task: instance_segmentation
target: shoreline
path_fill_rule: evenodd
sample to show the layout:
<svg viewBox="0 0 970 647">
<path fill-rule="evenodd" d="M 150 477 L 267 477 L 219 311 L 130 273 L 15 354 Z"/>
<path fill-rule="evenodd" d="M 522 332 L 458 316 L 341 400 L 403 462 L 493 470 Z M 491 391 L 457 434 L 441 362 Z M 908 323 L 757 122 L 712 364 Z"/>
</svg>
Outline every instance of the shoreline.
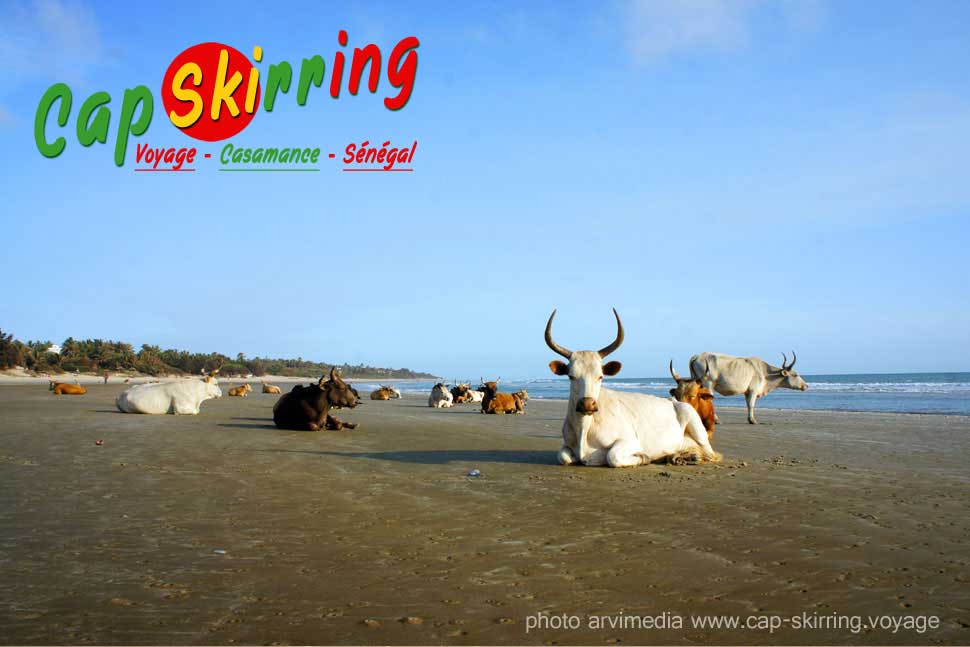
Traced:
<svg viewBox="0 0 970 647">
<path fill-rule="evenodd" d="M 899 411 L 879 411 L 860 409 L 830 408 L 832 409 L 814 408 L 777 407 L 760 403 L 756 412 L 767 411 L 798 413 L 843 414 L 852 415 L 857 414 L 895 416 L 931 416 L 937 418 L 969 419 L 970 414 L 955 412 Z M 66 374 L 52 377 L 0 374 L 0 387 L 9 386 L 24 386 L 46 384 L 51 380 L 63 382 L 74 383 L 74 374 Z M 263 376 L 258 378 L 227 377 L 218 377 L 220 384 L 238 384 L 249 383 L 256 388 L 262 382 L 273 384 L 293 384 L 314 382 L 316 378 L 281 376 Z M 191 375 L 158 377 L 144 376 L 130 377 L 128 382 L 123 382 L 122 375 L 110 377 L 108 386 L 145 384 L 153 381 L 168 382 L 197 377 Z M 345 378 L 346 382 L 353 384 L 413 384 L 435 381 L 424 378 L 376 379 L 378 378 Z M 102 376 L 88 373 L 79 375 L 78 383 L 87 386 L 97 386 L 104 385 Z M 530 402 L 567 403 L 567 398 L 551 398 L 533 395 Z M 746 411 L 745 405 L 724 404 L 716 403 L 717 410 Z M 404 392 L 414 397 L 424 397 L 422 393 Z M 366 399 L 367 394 L 361 393 L 362 398 Z"/>
</svg>

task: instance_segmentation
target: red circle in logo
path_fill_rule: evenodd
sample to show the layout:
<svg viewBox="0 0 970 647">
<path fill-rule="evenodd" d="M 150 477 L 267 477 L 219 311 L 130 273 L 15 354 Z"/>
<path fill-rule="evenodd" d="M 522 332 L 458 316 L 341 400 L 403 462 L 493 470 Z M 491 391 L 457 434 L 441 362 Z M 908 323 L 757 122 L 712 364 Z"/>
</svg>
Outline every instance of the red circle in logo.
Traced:
<svg viewBox="0 0 970 647">
<path fill-rule="evenodd" d="M 260 90 L 255 75 L 250 79 L 254 67 L 248 58 L 236 49 L 220 43 L 208 42 L 193 46 L 183 51 L 172 61 L 165 74 L 161 90 L 163 104 L 169 120 L 185 134 L 203 141 L 219 141 L 236 135 L 249 125 L 259 106 Z M 213 118 L 213 109 L 217 110 L 217 116 Z"/>
</svg>

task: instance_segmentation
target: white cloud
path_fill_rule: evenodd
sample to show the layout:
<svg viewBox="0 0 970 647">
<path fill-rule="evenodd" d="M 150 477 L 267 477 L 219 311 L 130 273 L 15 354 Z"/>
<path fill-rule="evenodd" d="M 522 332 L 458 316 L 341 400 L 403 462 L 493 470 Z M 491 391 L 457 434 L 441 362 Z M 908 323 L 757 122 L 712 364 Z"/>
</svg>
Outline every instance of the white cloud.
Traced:
<svg viewBox="0 0 970 647">
<path fill-rule="evenodd" d="M 744 43 L 747 38 L 747 23 L 750 14 L 756 7 L 755 0 L 635 0 L 631 3 L 628 27 L 630 31 L 630 45 L 639 60 L 649 62 L 658 60 L 675 53 L 698 49 L 732 49 Z"/>
<path fill-rule="evenodd" d="M 799 31 L 811 30 L 818 26 L 825 14 L 821 0 L 786 0 L 782 2 L 766 2 L 762 0 L 632 0 L 627 7 L 625 18 L 629 46 L 636 59 L 643 63 L 652 63 L 674 55 L 697 51 L 729 51 L 745 46 L 748 42 L 753 23 L 762 13 L 782 17 L 782 26 Z"/>
<path fill-rule="evenodd" d="M 36 0 L 30 4 L 10 2 L 0 7 L 0 63 L 8 77 L 7 83 L 35 80 L 54 80 L 81 84 L 85 83 L 91 70 L 108 60 L 96 16 L 90 8 L 77 1 Z"/>
<path fill-rule="evenodd" d="M 826 13 L 826 7 L 823 0 L 782 0 L 778 8 L 782 11 L 788 25 L 796 31 L 811 31 L 817 29 L 824 20 Z"/>
<path fill-rule="evenodd" d="M 852 106 L 835 106 L 816 112 L 811 119 L 800 120 L 796 126 L 775 125 L 746 133 L 747 150 L 738 153 L 714 131 L 705 131 L 707 147 L 692 151 L 677 168 L 669 167 L 662 181 L 629 195 L 631 210 L 643 203 L 673 219 L 700 218 L 707 222 L 747 225 L 812 223 L 829 233 L 843 227 L 867 226 L 892 220 L 946 216 L 970 208 L 970 185 L 964 180 L 970 163 L 970 150 L 962 143 L 970 140 L 970 103 L 960 96 L 941 93 L 908 94 Z"/>
</svg>

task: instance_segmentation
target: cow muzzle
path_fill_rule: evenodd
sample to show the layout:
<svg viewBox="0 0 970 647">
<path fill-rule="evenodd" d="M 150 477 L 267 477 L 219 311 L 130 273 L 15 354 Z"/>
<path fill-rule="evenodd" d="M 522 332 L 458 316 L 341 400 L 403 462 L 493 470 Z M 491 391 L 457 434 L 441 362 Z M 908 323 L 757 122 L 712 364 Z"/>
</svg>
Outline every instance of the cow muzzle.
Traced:
<svg viewBox="0 0 970 647">
<path fill-rule="evenodd" d="M 585 415 L 591 415 L 599 410 L 595 399 L 587 397 L 578 400 L 576 407 L 576 412 Z"/>
</svg>

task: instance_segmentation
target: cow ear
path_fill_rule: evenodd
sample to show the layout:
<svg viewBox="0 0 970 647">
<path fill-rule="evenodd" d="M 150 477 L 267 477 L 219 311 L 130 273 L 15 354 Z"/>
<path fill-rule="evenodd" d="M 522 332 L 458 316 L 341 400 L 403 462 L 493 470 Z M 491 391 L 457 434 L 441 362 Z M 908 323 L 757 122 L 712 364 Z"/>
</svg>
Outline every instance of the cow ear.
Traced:
<svg viewBox="0 0 970 647">
<path fill-rule="evenodd" d="M 676 390 L 677 389 L 673 388 L 669 390 L 670 395 L 674 397 L 676 396 Z"/>
<path fill-rule="evenodd" d="M 549 363 L 550 370 L 555 374 L 561 376 L 568 375 L 569 366 L 558 360 L 554 360 Z"/>
<path fill-rule="evenodd" d="M 706 400 L 713 400 L 714 396 L 710 393 L 700 393 L 698 397 L 701 399 Z"/>
<path fill-rule="evenodd" d="M 617 361 L 611 361 L 603 365 L 603 371 L 604 375 L 610 376 L 614 376 L 618 374 L 622 368 L 622 364 Z"/>
</svg>

